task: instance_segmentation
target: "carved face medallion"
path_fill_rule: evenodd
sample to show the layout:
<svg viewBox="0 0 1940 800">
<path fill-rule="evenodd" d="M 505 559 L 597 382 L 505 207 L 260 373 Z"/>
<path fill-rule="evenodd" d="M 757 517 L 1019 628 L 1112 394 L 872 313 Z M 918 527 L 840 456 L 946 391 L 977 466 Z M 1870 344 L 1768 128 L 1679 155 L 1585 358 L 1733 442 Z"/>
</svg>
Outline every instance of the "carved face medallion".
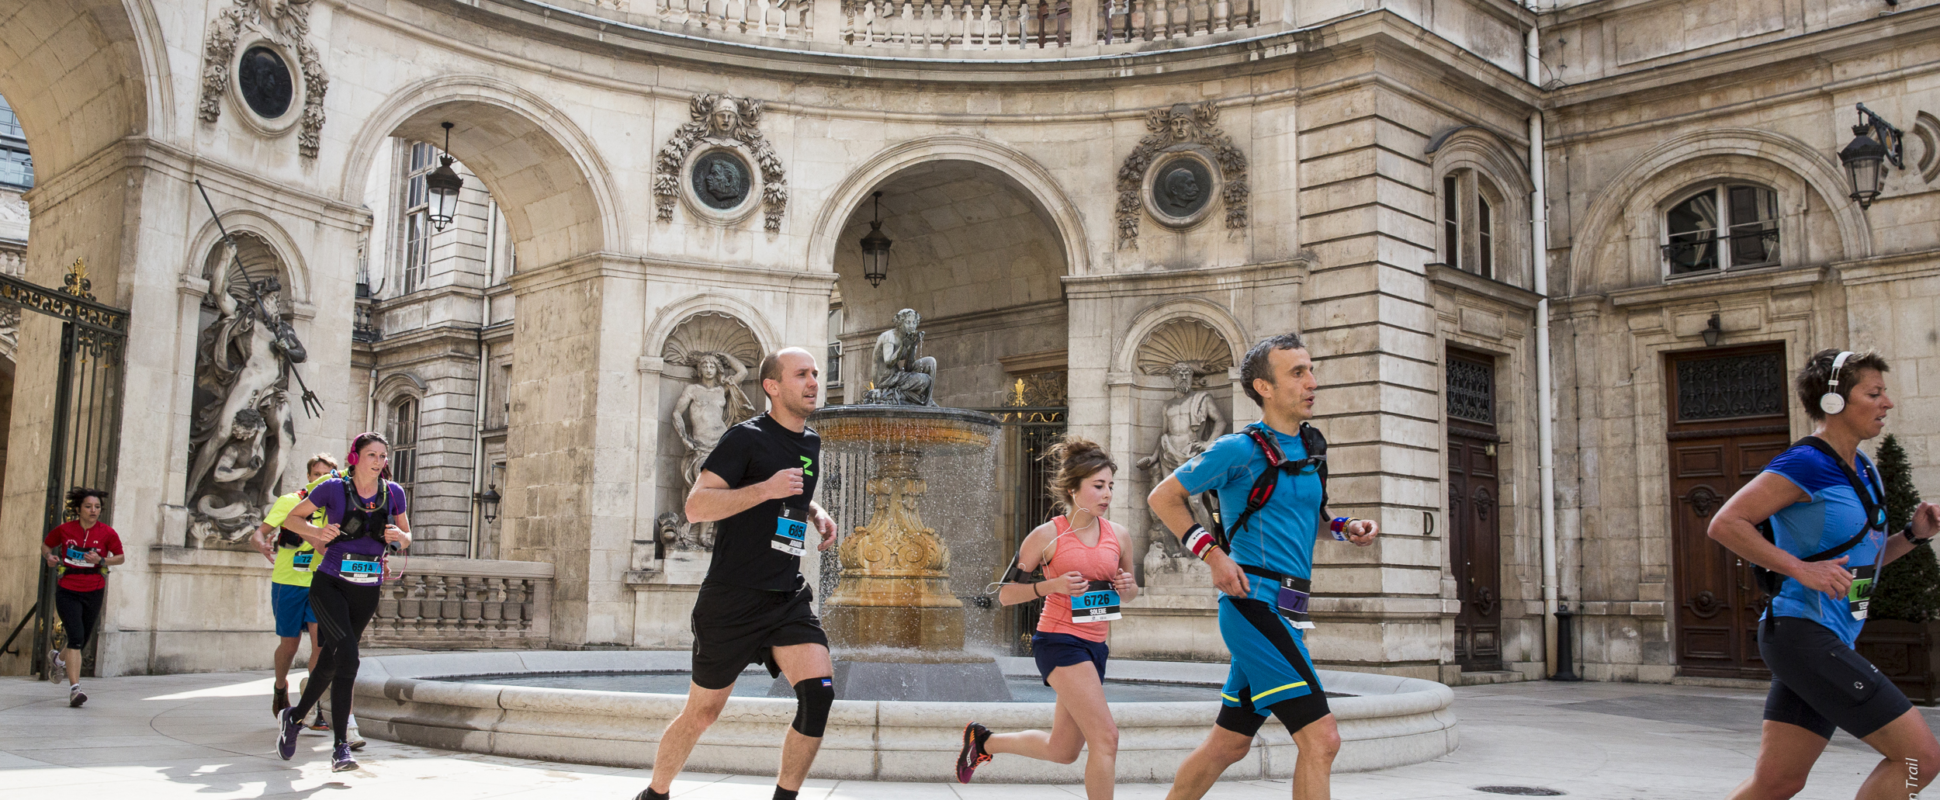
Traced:
<svg viewBox="0 0 1940 800">
<path fill-rule="evenodd" d="M 242 97 L 253 112 L 265 119 L 277 119 L 288 111 L 294 98 L 294 81 L 288 66 L 280 55 L 268 47 L 249 47 L 240 60 L 237 78 Z"/>
<path fill-rule="evenodd" d="M 1151 191 L 1154 204 L 1162 216 L 1182 219 L 1190 217 L 1205 207 L 1210 201 L 1214 186 L 1210 172 L 1203 162 L 1193 158 L 1179 157 L 1166 162 L 1153 172 Z"/>
<path fill-rule="evenodd" d="M 705 154 L 694 162 L 692 178 L 694 192 L 701 201 L 713 209 L 729 210 L 740 206 L 748 197 L 750 190 L 750 171 L 748 165 L 735 153 L 723 150 Z"/>
</svg>

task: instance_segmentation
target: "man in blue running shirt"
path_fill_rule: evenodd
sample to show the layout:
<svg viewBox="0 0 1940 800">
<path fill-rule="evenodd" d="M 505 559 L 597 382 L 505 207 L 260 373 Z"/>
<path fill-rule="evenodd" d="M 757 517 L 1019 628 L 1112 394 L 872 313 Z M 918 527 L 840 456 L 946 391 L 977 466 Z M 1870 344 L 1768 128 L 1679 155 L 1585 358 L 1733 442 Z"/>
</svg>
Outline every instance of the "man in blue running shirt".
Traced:
<svg viewBox="0 0 1940 800">
<path fill-rule="evenodd" d="M 1296 333 L 1264 339 L 1247 353 L 1241 370 L 1241 389 L 1262 409 L 1264 421 L 1218 439 L 1204 452 L 1184 464 L 1150 493 L 1148 505 L 1183 544 L 1210 565 L 1215 585 L 1223 592 L 1218 609 L 1219 630 L 1233 660 L 1222 694 L 1223 708 L 1209 737 L 1180 765 L 1168 800 L 1196 800 L 1206 794 L 1226 768 L 1244 758 L 1267 715 L 1278 716 L 1299 746 L 1292 793 L 1295 800 L 1325 800 L 1330 797 L 1330 770 L 1341 743 L 1337 726 L 1304 644 L 1314 543 L 1320 537 L 1342 538 L 1360 546 L 1371 545 L 1380 528 L 1373 520 L 1325 517 L 1319 461 L 1310 458 L 1299 431 L 1312 416 L 1317 386 L 1311 356 Z M 1194 521 L 1188 503 L 1191 495 L 1216 490 L 1221 520 L 1231 527 L 1225 547 Z M 1246 514 L 1248 497 L 1261 475 L 1271 468 L 1278 474 L 1270 499 L 1252 514 Z M 1281 465 L 1272 467 L 1262 441 L 1274 443 Z"/>
</svg>

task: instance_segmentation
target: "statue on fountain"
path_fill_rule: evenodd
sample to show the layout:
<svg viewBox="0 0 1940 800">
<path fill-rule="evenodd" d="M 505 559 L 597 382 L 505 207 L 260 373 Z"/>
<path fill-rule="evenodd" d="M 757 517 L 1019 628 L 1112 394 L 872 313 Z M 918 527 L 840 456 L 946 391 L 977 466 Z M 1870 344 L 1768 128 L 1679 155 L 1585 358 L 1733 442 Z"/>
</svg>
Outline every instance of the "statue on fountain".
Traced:
<svg viewBox="0 0 1940 800">
<path fill-rule="evenodd" d="M 895 325 L 880 335 L 872 351 L 873 387 L 864 397 L 864 404 L 936 406 L 932 394 L 936 370 L 935 358 L 918 355 L 924 336 L 918 328 L 922 319 L 914 309 L 903 309 L 895 314 Z"/>
</svg>

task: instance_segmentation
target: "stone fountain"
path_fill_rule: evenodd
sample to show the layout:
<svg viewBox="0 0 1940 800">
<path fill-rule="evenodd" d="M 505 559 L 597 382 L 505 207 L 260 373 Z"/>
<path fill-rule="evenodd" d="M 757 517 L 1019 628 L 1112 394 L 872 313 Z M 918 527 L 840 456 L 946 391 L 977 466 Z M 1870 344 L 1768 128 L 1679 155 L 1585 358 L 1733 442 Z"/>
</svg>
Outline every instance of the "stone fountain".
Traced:
<svg viewBox="0 0 1940 800">
<path fill-rule="evenodd" d="M 933 483 L 925 468 L 925 460 L 987 454 L 1000 424 L 993 416 L 976 411 L 937 407 L 932 398 L 935 360 L 920 356 L 920 315 L 907 308 L 896 315 L 896 326 L 881 334 L 872 353 L 873 388 L 862 404 L 824 408 L 810 417 L 826 452 L 851 451 L 866 456 L 846 462 L 862 464 L 867 509 L 848 509 L 847 517 L 864 521 L 845 535 L 838 548 L 839 574 L 834 592 L 822 602 L 822 619 L 835 647 L 835 688 L 839 699 L 988 701 L 1011 699 L 1000 669 L 992 657 L 965 652 L 964 605 L 951 589 L 951 548 L 946 537 L 924 522 L 923 510 L 947 494 L 956 503 L 971 495 L 961 483 Z M 970 516 L 994 517 L 995 508 L 969 508 Z"/>
</svg>

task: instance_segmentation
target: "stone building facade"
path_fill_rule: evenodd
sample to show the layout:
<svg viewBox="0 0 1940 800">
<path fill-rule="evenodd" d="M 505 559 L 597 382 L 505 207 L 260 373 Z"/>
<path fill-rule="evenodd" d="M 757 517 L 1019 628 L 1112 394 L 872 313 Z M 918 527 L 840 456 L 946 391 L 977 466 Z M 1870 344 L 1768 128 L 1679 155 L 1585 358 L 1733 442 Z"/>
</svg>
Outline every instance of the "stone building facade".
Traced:
<svg viewBox="0 0 1940 800">
<path fill-rule="evenodd" d="M 406 642 L 499 641 L 567 647 L 682 647 L 708 533 L 679 519 L 697 403 L 730 416 L 757 385 L 720 380 L 791 344 L 841 357 L 829 402 L 859 399 L 866 351 L 902 307 L 921 311 L 943 405 L 1028 412 L 1105 443 L 1121 462 L 1114 517 L 1133 532 L 1148 593 L 1127 608 L 1113 645 L 1124 656 L 1219 658 L 1209 580 L 1155 541 L 1141 499 L 1159 476 L 1132 465 L 1155 451 L 1174 398 L 1202 391 L 1228 430 L 1260 416 L 1234 385 L 1246 346 L 1265 335 L 1297 329 L 1316 355 L 1336 512 L 1380 519 L 1385 534 L 1372 549 L 1318 545 L 1313 651 L 1324 665 L 1465 682 L 1541 677 L 1554 664 L 1547 615 L 1560 600 L 1580 614 L 1579 670 L 1599 680 L 1753 676 L 1741 639 L 1748 605 L 1698 523 L 1769 444 L 1804 433 L 1804 413 L 1768 384 L 1820 346 L 1877 347 L 1889 358 L 1918 484 L 1931 488 L 1933 299 L 1940 294 L 1940 66 L 1935 3 L 1606 0 L 1530 8 L 1499 0 L 1188 3 L 1079 0 L 1034 12 L 998 1 L 688 4 L 657 0 L 303 2 L 24 2 L 0 37 L 88 55 L 75 62 L 7 50 L 0 76 L 34 156 L 25 278 L 52 287 L 81 259 L 102 302 L 131 312 L 112 519 L 131 547 L 115 578 L 96 668 L 107 674 L 261 666 L 269 627 L 260 557 L 195 534 L 198 338 L 218 317 L 219 235 L 195 188 L 204 186 L 243 247 L 248 285 L 274 277 L 318 410 L 292 414 L 291 464 L 370 428 L 392 436 L 411 492 L 419 579 L 390 595 L 382 634 Z M 20 323 L 0 526 L 34 528 L 43 514 L 58 323 L 29 316 Z M 1906 129 L 1906 160 L 1868 209 L 1854 202 L 1836 156 L 1859 101 Z M 35 556 L 21 539 L 0 547 L 0 624 L 11 628 L 32 602 Z M 432 225 L 422 182 L 447 141 L 465 186 L 447 225 Z M 1007 490 L 1005 537 L 1028 510 L 1028 447 L 1017 444 L 989 478 Z M 860 242 L 875 222 L 894 242 L 884 275 L 870 281 Z M 1548 375 L 1553 442 L 1540 424 Z"/>
</svg>

